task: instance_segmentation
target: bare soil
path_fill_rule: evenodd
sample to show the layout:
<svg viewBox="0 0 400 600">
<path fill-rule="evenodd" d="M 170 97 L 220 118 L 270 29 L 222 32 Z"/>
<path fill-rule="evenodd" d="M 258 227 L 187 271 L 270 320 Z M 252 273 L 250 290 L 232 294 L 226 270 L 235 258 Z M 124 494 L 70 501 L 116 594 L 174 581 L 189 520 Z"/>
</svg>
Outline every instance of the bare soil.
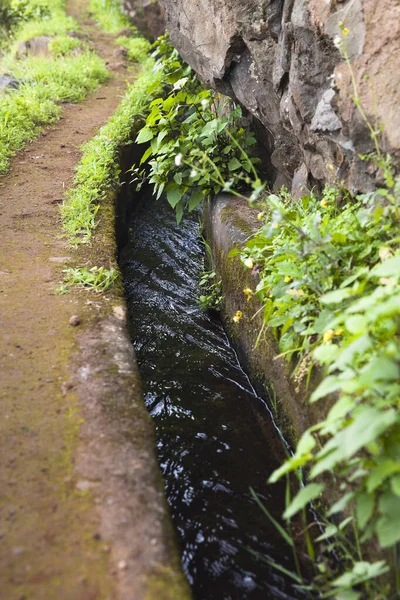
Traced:
<svg viewBox="0 0 400 600">
<path fill-rule="evenodd" d="M 94 135 L 116 109 L 127 81 L 135 77 L 121 58 L 112 36 L 102 33 L 88 20 L 84 26 L 97 52 L 108 62 L 113 78 L 79 105 L 64 105 L 62 119 L 16 156 L 9 175 L 0 181 L 0 600 L 76 600 L 160 598 L 186 598 L 187 591 L 179 566 L 154 454 L 153 432 L 141 400 L 139 385 L 124 321 L 123 302 L 117 293 L 99 297 L 84 291 L 55 296 L 65 264 L 93 264 L 95 247 L 75 255 L 61 234 L 59 205 L 72 182 L 75 166 L 81 155 L 80 146 Z M 70 11 L 82 19 L 80 3 L 70 2 Z M 77 314 L 81 323 L 76 327 L 69 325 L 70 316 Z"/>
</svg>

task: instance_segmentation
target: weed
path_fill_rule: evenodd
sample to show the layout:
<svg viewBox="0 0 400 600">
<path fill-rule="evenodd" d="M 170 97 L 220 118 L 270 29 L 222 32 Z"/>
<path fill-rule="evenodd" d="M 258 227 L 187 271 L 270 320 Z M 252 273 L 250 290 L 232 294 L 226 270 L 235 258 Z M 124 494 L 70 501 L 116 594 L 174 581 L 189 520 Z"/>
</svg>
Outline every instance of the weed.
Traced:
<svg viewBox="0 0 400 600">
<path fill-rule="evenodd" d="M 199 286 L 202 292 L 197 299 L 202 310 L 220 311 L 223 299 L 222 290 L 222 282 L 218 279 L 215 271 L 203 271 L 199 281 Z"/>
<path fill-rule="evenodd" d="M 97 293 L 102 293 L 108 290 L 118 277 L 118 272 L 115 268 L 108 269 L 96 266 L 91 268 L 67 268 L 63 270 L 64 276 L 64 281 L 67 286 L 72 285 L 89 289 Z M 57 293 L 66 293 L 64 291 Z M 65 288 L 65 285 L 61 287 Z"/>
</svg>

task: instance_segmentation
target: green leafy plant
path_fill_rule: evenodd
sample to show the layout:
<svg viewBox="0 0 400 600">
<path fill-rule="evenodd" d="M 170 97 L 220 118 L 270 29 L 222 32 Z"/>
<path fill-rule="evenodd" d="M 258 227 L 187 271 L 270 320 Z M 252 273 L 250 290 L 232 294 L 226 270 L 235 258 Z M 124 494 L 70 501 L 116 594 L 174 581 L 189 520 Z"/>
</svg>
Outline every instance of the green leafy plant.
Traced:
<svg viewBox="0 0 400 600">
<path fill-rule="evenodd" d="M 218 279 L 215 271 L 203 271 L 199 281 L 199 286 L 201 289 L 201 293 L 198 297 L 199 304 L 203 310 L 219 311 L 221 308 L 223 299 L 222 290 L 222 285 L 221 280 Z"/>
<path fill-rule="evenodd" d="M 64 276 L 64 284 L 76 286 L 89 289 L 97 293 L 103 293 L 109 289 L 118 277 L 118 272 L 115 268 L 108 269 L 96 266 L 89 269 L 88 267 L 78 268 L 67 268 L 63 270 Z"/>
<path fill-rule="evenodd" d="M 379 159 L 387 185 L 373 193 L 361 195 L 354 199 L 347 195 L 345 205 L 338 190 L 326 188 L 321 200 L 312 195 L 294 202 L 284 189 L 280 194 L 270 194 L 260 202 L 264 224 L 241 252 L 242 265 L 256 267 L 259 272 L 259 281 L 254 291 L 263 308 L 265 329 L 270 328 L 278 341 L 281 354 L 292 362 L 295 376 L 306 377 L 314 364 L 323 365 L 325 376 L 310 398 L 311 402 L 322 401 L 333 394 L 337 399 L 324 421 L 314 425 L 302 435 L 295 453 L 271 477 L 271 483 L 300 468 L 306 468 L 311 482 L 292 500 L 283 517 L 289 519 L 322 493 L 330 479 L 338 493 L 334 503 L 329 510 L 331 516 L 350 510 L 358 541 L 357 556 L 352 562 L 348 555 L 346 576 L 329 579 L 324 584 L 326 594 L 331 589 L 344 592 L 360 585 L 368 592 L 371 580 L 387 571 L 387 564 L 381 561 L 371 564 L 364 557 L 370 540 L 375 536 L 381 548 L 395 548 L 400 540 L 398 517 L 400 513 L 400 418 L 398 412 L 400 393 L 400 284 L 399 221 L 400 179 L 395 176 L 390 158 Z M 334 538 L 352 522 L 344 519 L 344 526 L 329 526 L 329 537 Z"/>
<path fill-rule="evenodd" d="M 163 70 L 168 93 L 153 100 L 150 105 L 151 110 L 146 119 L 145 126 L 140 130 L 136 139 L 137 143 L 148 143 L 148 149 L 144 152 L 140 164 L 148 162 L 149 172 L 147 177 L 158 199 L 164 192 L 169 203 L 176 211 L 177 221 L 181 220 L 185 209 L 192 210 L 201 203 L 203 199 L 212 197 L 223 189 L 243 189 L 251 183 L 249 173 L 256 175 L 254 166 L 259 160 L 249 155 L 255 143 L 255 136 L 240 125 L 242 114 L 240 106 L 233 106 L 213 91 L 204 89 L 194 75 L 190 67 L 181 61 L 177 52 L 169 47 L 167 38 L 163 37 L 156 47 L 156 54 L 162 55 L 155 67 Z M 136 167 L 134 175 L 143 175 L 145 171 L 139 172 Z"/>
</svg>

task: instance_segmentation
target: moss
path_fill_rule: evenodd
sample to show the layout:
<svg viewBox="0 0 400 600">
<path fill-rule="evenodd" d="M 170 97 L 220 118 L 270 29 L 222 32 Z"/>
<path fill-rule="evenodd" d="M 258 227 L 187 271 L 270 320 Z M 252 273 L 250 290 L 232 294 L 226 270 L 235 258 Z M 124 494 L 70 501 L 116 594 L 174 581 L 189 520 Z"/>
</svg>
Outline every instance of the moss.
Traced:
<svg viewBox="0 0 400 600">
<path fill-rule="evenodd" d="M 220 219 L 222 223 L 226 223 L 229 221 L 230 224 L 239 230 L 247 235 L 251 235 L 254 231 L 253 227 L 250 224 L 246 219 L 242 217 L 239 213 L 238 207 L 234 204 L 230 204 L 222 209 L 220 215 Z"/>
<path fill-rule="evenodd" d="M 190 600 L 192 596 L 190 592 L 189 586 L 183 574 L 179 573 L 172 568 L 159 564 L 151 575 L 146 579 L 146 586 L 147 586 L 144 600 Z"/>
</svg>

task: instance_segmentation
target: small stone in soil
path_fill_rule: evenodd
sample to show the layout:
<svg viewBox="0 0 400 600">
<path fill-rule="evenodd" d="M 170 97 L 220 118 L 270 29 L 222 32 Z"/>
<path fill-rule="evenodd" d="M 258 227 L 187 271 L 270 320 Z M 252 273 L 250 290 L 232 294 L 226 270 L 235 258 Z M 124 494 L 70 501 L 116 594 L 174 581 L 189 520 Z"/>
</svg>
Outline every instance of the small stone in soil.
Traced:
<svg viewBox="0 0 400 600">
<path fill-rule="evenodd" d="M 80 324 L 80 320 L 78 316 L 76 315 L 72 315 L 69 320 L 69 324 L 72 326 L 78 326 Z"/>
</svg>

